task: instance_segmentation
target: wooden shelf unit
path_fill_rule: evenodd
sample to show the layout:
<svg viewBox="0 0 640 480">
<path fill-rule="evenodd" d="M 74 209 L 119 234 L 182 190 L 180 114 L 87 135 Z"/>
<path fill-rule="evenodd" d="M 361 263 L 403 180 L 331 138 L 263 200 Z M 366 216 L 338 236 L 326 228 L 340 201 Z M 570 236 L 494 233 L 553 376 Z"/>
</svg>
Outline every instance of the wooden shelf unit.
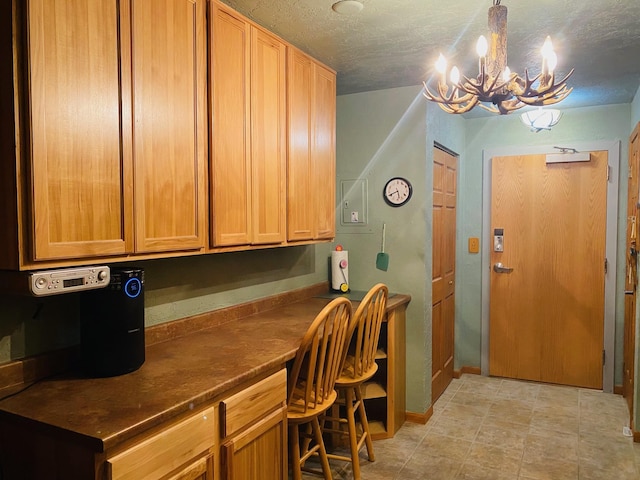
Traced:
<svg viewBox="0 0 640 480">
<path fill-rule="evenodd" d="M 363 386 L 363 395 L 373 440 L 393 437 L 405 420 L 406 405 L 405 392 L 406 381 L 405 377 L 406 365 L 405 334 L 406 311 L 407 303 L 388 311 L 380 333 L 379 346 L 376 359 L 379 368 L 372 380 Z"/>
</svg>

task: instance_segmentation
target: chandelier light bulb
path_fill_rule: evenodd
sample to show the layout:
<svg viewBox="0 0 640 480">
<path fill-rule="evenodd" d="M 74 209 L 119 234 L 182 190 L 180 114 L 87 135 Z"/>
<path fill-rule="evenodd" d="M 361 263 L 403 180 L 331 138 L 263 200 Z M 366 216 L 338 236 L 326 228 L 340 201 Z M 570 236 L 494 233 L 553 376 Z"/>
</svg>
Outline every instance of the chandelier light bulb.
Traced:
<svg viewBox="0 0 640 480">
<path fill-rule="evenodd" d="M 552 50 L 549 54 L 547 58 L 547 65 L 550 73 L 552 73 L 557 65 L 557 57 L 556 53 Z"/>
<path fill-rule="evenodd" d="M 445 74 L 446 72 L 447 62 L 445 57 L 440 53 L 438 59 L 435 64 L 436 71 L 441 74 Z"/>
<path fill-rule="evenodd" d="M 544 59 L 545 58 L 549 58 L 549 55 L 554 53 L 553 45 L 550 36 L 547 36 L 543 45 L 541 49 L 541 53 Z"/>
<path fill-rule="evenodd" d="M 506 65 L 504 72 L 503 70 L 502 79 L 505 83 L 506 82 L 510 81 L 511 75 L 511 71 L 509 67 L 507 66 Z"/>
<path fill-rule="evenodd" d="M 460 79 L 460 74 L 459 70 L 455 65 L 451 70 L 450 75 L 450 79 L 453 84 L 456 85 L 459 83 Z"/>
<path fill-rule="evenodd" d="M 476 51 L 479 57 L 485 57 L 487 53 L 488 49 L 488 44 L 486 39 L 482 34 L 478 39 L 476 46 Z"/>
</svg>

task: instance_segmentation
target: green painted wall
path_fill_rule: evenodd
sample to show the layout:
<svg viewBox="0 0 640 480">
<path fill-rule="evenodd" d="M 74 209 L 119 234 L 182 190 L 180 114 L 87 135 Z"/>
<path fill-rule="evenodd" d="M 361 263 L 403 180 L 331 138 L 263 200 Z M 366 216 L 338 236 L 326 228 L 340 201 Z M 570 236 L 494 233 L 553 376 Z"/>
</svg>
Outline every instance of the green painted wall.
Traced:
<svg viewBox="0 0 640 480">
<path fill-rule="evenodd" d="M 631 118 L 631 128 L 633 129 L 638 122 L 640 122 L 640 86 L 635 95 L 631 105 L 631 111 L 632 109 Z"/>
<path fill-rule="evenodd" d="M 463 119 L 445 114 L 437 107 L 426 102 L 419 87 L 400 88 L 340 96 L 337 100 L 337 185 L 338 224 L 336 243 L 340 243 L 349 253 L 349 282 L 352 289 L 366 290 L 379 281 L 386 283 L 391 291 L 409 294 L 412 300 L 407 311 L 407 410 L 423 414 L 431 404 L 431 235 L 433 141 L 437 141 L 461 155 L 464 147 Z M 344 207 L 341 196 L 343 182 L 349 182 L 365 178 L 368 186 L 367 222 L 356 225 L 340 222 Z M 413 184 L 413 196 L 405 206 L 398 208 L 389 207 L 383 200 L 382 192 L 385 181 L 394 176 L 404 176 Z M 391 259 L 387 272 L 375 269 L 376 254 L 380 251 L 382 224 L 386 223 L 386 251 Z"/>
<path fill-rule="evenodd" d="M 131 263 L 145 269 L 145 325 L 150 326 L 299 288 L 328 280 L 328 259 L 332 247 L 328 244 L 315 245 L 252 251 L 217 254 Z M 38 298 L 0 295 L 0 363 L 77 344 L 79 340 L 79 314 L 78 301 L 80 293 Z"/>
</svg>

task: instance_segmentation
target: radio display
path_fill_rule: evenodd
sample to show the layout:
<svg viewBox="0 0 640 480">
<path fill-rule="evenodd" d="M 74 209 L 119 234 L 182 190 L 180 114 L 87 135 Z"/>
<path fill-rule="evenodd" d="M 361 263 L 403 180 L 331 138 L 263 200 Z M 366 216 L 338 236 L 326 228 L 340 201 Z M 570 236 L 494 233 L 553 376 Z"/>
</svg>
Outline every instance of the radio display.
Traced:
<svg viewBox="0 0 640 480">
<path fill-rule="evenodd" d="M 84 280 L 81 276 L 80 278 L 68 279 L 63 280 L 63 284 L 64 288 L 70 287 L 79 286 L 84 284 Z"/>
</svg>

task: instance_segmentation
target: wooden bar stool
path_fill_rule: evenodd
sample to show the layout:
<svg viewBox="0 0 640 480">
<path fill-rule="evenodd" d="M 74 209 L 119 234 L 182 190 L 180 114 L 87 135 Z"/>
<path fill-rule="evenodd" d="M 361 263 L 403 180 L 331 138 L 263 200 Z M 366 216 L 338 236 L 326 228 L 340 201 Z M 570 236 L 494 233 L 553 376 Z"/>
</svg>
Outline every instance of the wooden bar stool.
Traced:
<svg viewBox="0 0 640 480">
<path fill-rule="evenodd" d="M 331 473 L 319 423 L 318 417 L 332 406 L 337 396 L 334 386 L 343 365 L 349 340 L 348 335 L 352 310 L 350 301 L 343 297 L 339 297 L 328 304 L 315 318 L 302 340 L 289 374 L 287 412 L 293 479 L 301 480 L 301 472 L 307 459 L 314 454 L 319 454 L 324 479 L 332 480 Z M 300 426 L 306 425 L 305 431 L 300 433 Z M 312 439 L 316 443 L 311 446 Z"/>
<path fill-rule="evenodd" d="M 379 283 L 372 287 L 367 293 L 353 316 L 347 337 L 350 343 L 342 372 L 335 384 L 341 403 L 343 398 L 346 412 L 346 418 L 340 418 L 337 403 L 332 410 L 332 416 L 325 416 L 323 423 L 325 427 L 322 431 L 349 436 L 350 457 L 334 454 L 328 454 L 329 458 L 352 462 L 354 480 L 360 480 L 359 451 L 366 442 L 369 461 L 374 461 L 375 457 L 361 389 L 362 384 L 371 379 L 378 369 L 375 359 L 382 322 L 385 313 L 388 296 L 388 289 L 385 284 Z M 355 418 L 357 410 L 363 433 L 358 437 Z M 342 428 L 334 428 L 333 425 L 342 425 L 346 423 L 347 431 Z M 326 427 L 327 421 L 332 427 Z"/>
</svg>

